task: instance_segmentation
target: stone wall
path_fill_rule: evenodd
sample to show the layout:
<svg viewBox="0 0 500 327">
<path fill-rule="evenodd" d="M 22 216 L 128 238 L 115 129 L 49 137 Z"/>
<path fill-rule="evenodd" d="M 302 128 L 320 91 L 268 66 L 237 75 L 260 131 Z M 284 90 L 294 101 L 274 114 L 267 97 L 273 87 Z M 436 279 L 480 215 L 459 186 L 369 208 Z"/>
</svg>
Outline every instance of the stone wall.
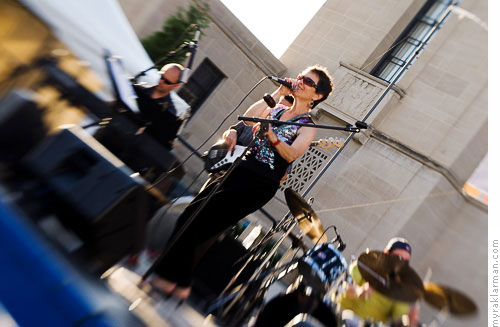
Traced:
<svg viewBox="0 0 500 327">
<path fill-rule="evenodd" d="M 367 121 L 371 127 L 349 142 L 306 196 L 315 198 L 313 207 L 325 227 L 335 224 L 347 245 L 346 258 L 355 257 L 366 248 L 383 249 L 388 239 L 396 235 L 407 237 L 414 246 L 413 265 L 422 277 L 430 268 L 433 272 L 432 280 L 460 289 L 472 297 L 480 307 L 480 314 L 470 319 L 449 319 L 444 326 L 486 326 L 487 209 L 464 196 L 461 187 L 487 152 L 487 32 L 471 20 L 452 15 L 398 83 L 380 102 Z M 210 1 L 213 22 L 201 41 L 196 64 L 206 55 L 228 76 L 188 124 L 185 135 L 193 145 L 200 144 L 260 78 L 272 72 L 284 76 L 294 76 L 307 66 L 317 64 L 327 66 L 335 79 L 336 88 L 333 94 L 314 111 L 316 121 L 321 124 L 344 125 L 364 118 L 385 91 L 388 83 L 367 74 L 424 4 L 425 0 L 328 0 L 280 59 L 281 63 L 268 52 L 219 1 Z M 487 21 L 487 0 L 464 0 L 460 6 L 483 20 Z M 265 208 L 278 220 L 287 212 L 283 193 L 279 192 Z M 269 81 L 253 92 L 233 116 L 240 114 L 253 102 L 275 87 Z M 320 130 L 317 137 L 348 137 L 348 132 Z M 423 305 L 422 322 L 428 323 L 436 312 Z M 202 167 L 192 160 L 186 166 L 192 175 Z M 329 149 L 322 152 L 331 159 L 337 150 Z M 186 153 L 177 148 L 176 152 L 182 157 Z M 231 117 L 224 126 L 235 121 Z M 332 239 L 333 230 L 326 234 Z M 131 0 L 120 0 L 124 4 Z"/>
<path fill-rule="evenodd" d="M 276 58 L 254 36 L 221 2 L 215 1 L 209 1 L 211 22 L 209 27 L 203 31 L 204 35 L 200 40 L 194 63 L 193 70 L 202 62 L 204 58 L 208 58 L 221 70 L 225 77 L 211 95 L 191 118 L 183 132 L 183 137 L 195 147 L 201 145 L 217 128 L 226 117 L 244 98 L 254 85 L 266 75 L 281 75 L 285 70 L 285 66 Z M 169 15 L 175 14 L 178 7 L 187 8 L 190 2 L 186 0 L 168 1 L 151 1 L 148 6 L 140 5 L 135 1 L 124 0 L 120 2 L 125 13 L 139 36 L 144 36 L 150 33 L 155 29 L 160 29 L 163 22 Z M 217 141 L 228 127 L 237 122 L 237 115 L 242 115 L 251 104 L 260 99 L 266 92 L 270 92 L 276 88 L 273 82 L 266 80 L 252 92 L 234 113 L 230 115 L 218 130 L 200 150 L 201 153 L 206 150 Z M 194 156 L 186 166 L 188 184 L 203 169 L 202 162 Z M 174 150 L 176 155 L 182 160 L 190 154 L 184 147 L 179 145 Z M 194 187 L 202 185 L 207 174 L 202 173 Z"/>
</svg>

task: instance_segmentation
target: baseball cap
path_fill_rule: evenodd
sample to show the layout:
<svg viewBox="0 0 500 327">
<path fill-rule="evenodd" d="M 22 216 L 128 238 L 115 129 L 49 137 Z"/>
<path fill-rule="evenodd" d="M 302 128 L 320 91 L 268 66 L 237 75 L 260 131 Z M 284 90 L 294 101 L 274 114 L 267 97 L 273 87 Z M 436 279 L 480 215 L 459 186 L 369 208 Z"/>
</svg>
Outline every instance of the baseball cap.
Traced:
<svg viewBox="0 0 500 327">
<path fill-rule="evenodd" d="M 393 237 L 388 243 L 385 249 L 385 251 L 390 252 L 396 249 L 402 249 L 410 253 L 411 256 L 412 250 L 411 246 L 408 241 L 408 240 L 405 239 L 400 237 Z"/>
</svg>

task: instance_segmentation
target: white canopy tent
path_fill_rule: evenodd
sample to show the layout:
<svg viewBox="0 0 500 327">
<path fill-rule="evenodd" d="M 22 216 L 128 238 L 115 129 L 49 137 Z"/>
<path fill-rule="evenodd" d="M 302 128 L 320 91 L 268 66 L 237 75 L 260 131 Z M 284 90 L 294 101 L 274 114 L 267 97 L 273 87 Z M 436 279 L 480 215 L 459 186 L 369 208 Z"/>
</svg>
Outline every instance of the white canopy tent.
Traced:
<svg viewBox="0 0 500 327">
<path fill-rule="evenodd" d="M 80 59 L 89 63 L 91 70 L 95 72 L 103 83 L 103 89 L 99 95 L 106 99 L 114 98 L 113 90 L 104 59 L 105 51 L 108 50 L 112 55 L 120 57 L 126 72 L 132 76 L 152 66 L 153 64 L 116 0 L 33 0 L 21 0 L 22 3 L 51 27 L 54 34 Z M 178 111 L 178 116 L 184 115 L 189 106 L 179 97 L 175 93 L 173 97 Z M 155 68 L 140 79 L 149 84 L 156 84 L 159 79 L 158 73 Z"/>
</svg>

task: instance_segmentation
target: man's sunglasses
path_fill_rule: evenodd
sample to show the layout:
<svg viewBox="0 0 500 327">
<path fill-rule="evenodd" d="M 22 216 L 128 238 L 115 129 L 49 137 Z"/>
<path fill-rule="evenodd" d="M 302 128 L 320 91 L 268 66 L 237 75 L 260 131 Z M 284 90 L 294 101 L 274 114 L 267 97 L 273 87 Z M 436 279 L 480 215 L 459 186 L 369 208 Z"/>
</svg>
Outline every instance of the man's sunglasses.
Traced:
<svg viewBox="0 0 500 327">
<path fill-rule="evenodd" d="M 298 80 L 302 80 L 305 85 L 317 89 L 318 86 L 317 85 L 314 80 L 306 76 L 299 75 L 297 78 Z"/>
<path fill-rule="evenodd" d="M 162 75 L 160 79 L 166 84 L 168 85 L 172 85 L 179 84 L 179 82 L 172 82 L 167 79 Z"/>
</svg>

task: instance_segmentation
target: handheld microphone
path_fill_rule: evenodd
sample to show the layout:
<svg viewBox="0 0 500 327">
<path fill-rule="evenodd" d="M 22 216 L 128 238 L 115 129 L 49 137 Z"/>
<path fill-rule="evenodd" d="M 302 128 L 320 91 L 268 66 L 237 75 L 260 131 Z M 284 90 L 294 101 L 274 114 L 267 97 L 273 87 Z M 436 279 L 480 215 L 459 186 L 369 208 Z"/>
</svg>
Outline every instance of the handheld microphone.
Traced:
<svg viewBox="0 0 500 327">
<path fill-rule="evenodd" d="M 196 52 L 198 44 L 199 37 L 201 32 L 200 27 L 196 25 L 196 30 L 193 41 L 189 44 L 188 64 L 187 65 L 184 69 L 181 76 L 180 81 L 182 83 L 186 83 L 188 80 L 190 76 L 191 70 Z"/>
<path fill-rule="evenodd" d="M 267 76 L 267 78 L 279 83 L 285 86 L 290 89 L 292 89 L 292 84 L 283 79 L 273 76 L 269 75 L 271 76 Z"/>
</svg>

